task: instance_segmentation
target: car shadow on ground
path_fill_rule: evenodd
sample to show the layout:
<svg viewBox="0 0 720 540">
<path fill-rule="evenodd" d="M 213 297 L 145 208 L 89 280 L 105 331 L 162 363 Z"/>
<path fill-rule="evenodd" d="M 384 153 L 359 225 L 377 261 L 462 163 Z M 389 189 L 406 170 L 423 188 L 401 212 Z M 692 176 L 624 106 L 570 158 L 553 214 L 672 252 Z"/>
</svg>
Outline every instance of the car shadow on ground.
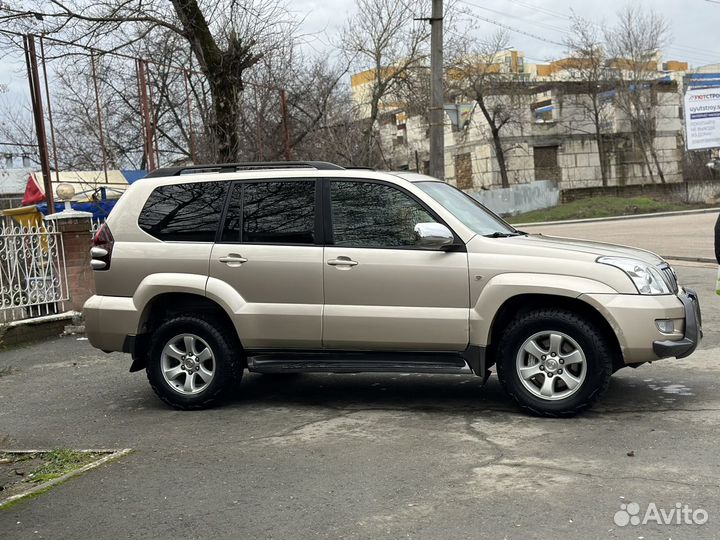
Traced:
<svg viewBox="0 0 720 540">
<path fill-rule="evenodd" d="M 237 393 L 224 407 L 241 408 L 249 405 L 278 407 L 309 406 L 333 408 L 387 408 L 423 411 L 439 410 L 469 413 L 483 410 L 524 414 L 506 394 L 494 373 L 484 386 L 480 377 L 471 376 L 410 374 L 303 374 L 267 375 L 246 373 Z M 666 385 L 666 380 L 649 378 L 638 372 L 614 374 L 607 392 L 594 407 L 592 411 L 618 413 L 677 408 L 681 409 L 692 408 L 698 396 L 684 385 Z"/>
</svg>

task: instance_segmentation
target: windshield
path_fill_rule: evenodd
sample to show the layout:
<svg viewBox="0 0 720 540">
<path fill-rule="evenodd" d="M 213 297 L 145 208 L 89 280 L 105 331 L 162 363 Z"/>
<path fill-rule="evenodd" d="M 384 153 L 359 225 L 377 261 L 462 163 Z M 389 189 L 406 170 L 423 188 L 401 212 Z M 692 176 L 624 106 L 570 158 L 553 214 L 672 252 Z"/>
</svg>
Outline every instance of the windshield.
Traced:
<svg viewBox="0 0 720 540">
<path fill-rule="evenodd" d="M 499 217 L 494 214 L 473 198 L 465 193 L 446 183 L 435 181 L 415 182 L 417 186 L 434 199 L 466 226 L 477 234 L 487 236 L 502 236 L 520 234 L 513 227 L 506 223 Z"/>
</svg>

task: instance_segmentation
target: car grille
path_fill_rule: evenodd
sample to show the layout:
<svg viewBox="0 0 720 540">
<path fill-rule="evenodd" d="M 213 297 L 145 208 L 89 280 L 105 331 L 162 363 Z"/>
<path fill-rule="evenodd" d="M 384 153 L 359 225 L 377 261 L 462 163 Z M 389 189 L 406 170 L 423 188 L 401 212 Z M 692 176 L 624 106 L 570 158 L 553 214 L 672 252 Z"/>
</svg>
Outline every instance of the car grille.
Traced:
<svg viewBox="0 0 720 540">
<path fill-rule="evenodd" d="M 677 294 L 678 290 L 679 291 L 677 278 L 675 272 L 670 265 L 664 263 L 658 266 L 663 276 L 664 280 L 673 294 Z"/>
</svg>

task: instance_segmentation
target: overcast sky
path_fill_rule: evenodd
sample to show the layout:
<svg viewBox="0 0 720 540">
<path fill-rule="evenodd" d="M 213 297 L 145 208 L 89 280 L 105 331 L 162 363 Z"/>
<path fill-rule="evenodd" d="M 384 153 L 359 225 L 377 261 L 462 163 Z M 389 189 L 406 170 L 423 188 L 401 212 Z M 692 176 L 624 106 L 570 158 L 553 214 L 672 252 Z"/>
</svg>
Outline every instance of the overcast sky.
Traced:
<svg viewBox="0 0 720 540">
<path fill-rule="evenodd" d="M 571 9 L 581 16 L 597 22 L 613 23 L 616 12 L 629 3 L 651 8 L 666 18 L 672 28 L 671 42 L 663 57 L 685 60 L 696 66 L 720 62 L 720 0 L 598 0 L 458 0 L 458 5 L 476 15 L 543 38 L 547 41 L 511 31 L 510 35 L 513 46 L 525 52 L 528 60 L 538 62 L 546 61 L 561 57 L 564 53 L 563 47 L 547 42 L 552 40 L 561 44 L 568 29 Z M 293 4 L 293 10 L 300 16 L 305 16 L 304 29 L 310 34 L 326 31 L 330 34 L 337 32 L 344 23 L 344 14 L 352 12 L 355 0 L 334 0 L 330 2 L 318 0 L 296 0 Z M 499 26 L 476 18 L 477 32 L 494 32 Z"/>
<path fill-rule="evenodd" d="M 528 62 L 543 62 L 564 56 L 563 46 L 551 42 L 561 43 L 568 28 L 571 7 L 579 15 L 597 22 L 612 22 L 617 11 L 627 4 L 627 0 L 458 0 L 459 4 L 476 15 L 533 35 L 510 31 L 512 46 L 524 51 Z M 668 20 L 672 33 L 670 44 L 664 52 L 664 58 L 684 60 L 695 66 L 720 62 L 720 0 L 630 0 L 652 8 Z M 336 35 L 344 23 L 345 18 L 354 8 L 355 0 L 295 0 L 289 4 L 298 17 L 304 19 L 302 29 L 306 34 L 306 46 L 323 53 L 329 48 L 327 36 Z M 26 93 L 27 84 L 22 73 L 18 76 L 18 66 L 22 69 L 22 64 L 13 63 L 12 59 L 2 58 L 0 62 L 0 84 L 10 84 L 14 94 Z M 491 33 L 499 27 L 490 22 L 475 19 L 478 33 Z"/>
</svg>

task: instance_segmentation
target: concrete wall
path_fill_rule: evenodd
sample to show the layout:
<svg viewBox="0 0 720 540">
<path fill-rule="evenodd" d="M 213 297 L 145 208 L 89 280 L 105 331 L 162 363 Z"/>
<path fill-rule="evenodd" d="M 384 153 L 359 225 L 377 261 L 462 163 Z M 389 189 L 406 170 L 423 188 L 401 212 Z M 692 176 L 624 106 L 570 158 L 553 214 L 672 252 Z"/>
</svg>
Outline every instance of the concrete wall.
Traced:
<svg viewBox="0 0 720 540">
<path fill-rule="evenodd" d="M 559 204 L 560 196 L 560 191 L 555 183 L 551 181 L 538 181 L 525 184 L 521 184 L 505 188 L 498 188 L 490 190 L 476 191 L 468 191 L 470 195 L 494 212 L 503 216 L 514 215 L 540 209 L 553 207 Z"/>
<path fill-rule="evenodd" d="M 551 99 L 554 107 L 553 119 L 538 123 L 532 118 L 531 103 L 514 103 L 518 121 L 507 126 L 502 133 L 510 184 L 522 184 L 536 180 L 558 179 L 561 190 L 602 186 L 601 170 L 593 126 L 586 112 L 588 97 L 567 92 L 561 87 L 537 94 L 536 98 Z M 499 169 L 487 124 L 477 106 L 470 116 L 468 124 L 460 129 L 452 124 L 449 117 L 445 116 L 445 181 L 469 191 L 500 188 L 501 182 Z M 606 120 L 602 130 L 605 135 L 609 186 L 640 185 L 660 181 L 654 160 L 650 159 L 654 178 L 650 175 L 630 123 L 616 107 L 609 105 L 603 116 Z M 682 96 L 673 85 L 658 90 L 653 101 L 653 113 L 656 129 L 653 144 L 666 183 L 683 182 L 682 162 L 684 153 L 682 122 L 679 114 Z M 416 169 L 416 151 L 421 166 L 428 158 L 428 125 L 423 118 L 398 116 L 402 121 L 387 122 L 381 126 L 381 144 L 392 168 Z M 557 170 L 551 174 L 535 166 L 535 155 L 537 147 L 557 147 Z M 455 170 L 456 156 L 461 156 L 460 163 L 472 162 L 472 178 L 459 177 Z"/>
<path fill-rule="evenodd" d="M 639 197 L 648 197 L 658 200 L 673 202 L 712 204 L 720 203 L 720 180 L 716 181 L 690 182 L 682 182 L 662 184 L 628 185 L 623 186 L 593 187 L 569 189 L 562 189 L 561 202 L 565 203 L 577 200 L 603 196 L 611 196 L 624 198 Z"/>
</svg>

